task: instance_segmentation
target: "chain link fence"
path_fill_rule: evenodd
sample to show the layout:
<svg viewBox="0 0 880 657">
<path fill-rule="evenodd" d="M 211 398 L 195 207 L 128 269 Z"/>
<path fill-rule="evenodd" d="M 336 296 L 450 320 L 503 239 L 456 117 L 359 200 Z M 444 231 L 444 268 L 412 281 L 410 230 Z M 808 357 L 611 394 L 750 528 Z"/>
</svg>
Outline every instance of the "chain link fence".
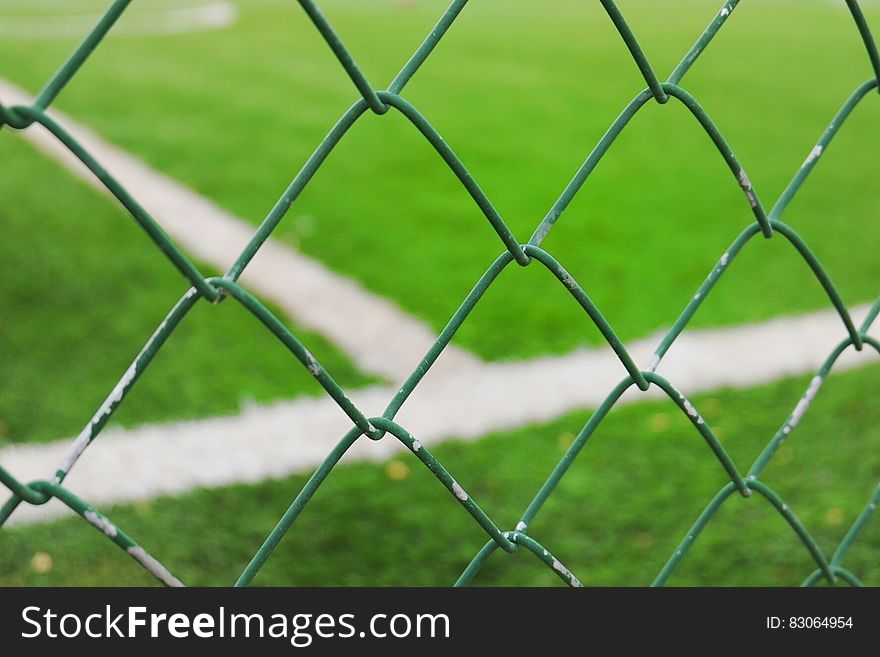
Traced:
<svg viewBox="0 0 880 657">
<path fill-rule="evenodd" d="M 314 377 L 354 424 L 326 457 L 242 572 L 235 585 L 249 584 L 343 455 L 358 440 L 396 439 L 403 443 L 490 537 L 455 584 L 467 585 L 495 549 L 511 552 L 524 547 L 569 585 L 580 586 L 578 578 L 527 530 L 529 526 L 601 422 L 626 390 L 634 386 L 643 391 L 654 385 L 674 400 L 730 479 L 705 508 L 652 583 L 663 585 L 713 516 L 732 494 L 763 499 L 777 510 L 817 565 L 803 583 L 810 586 L 822 579 L 860 585 L 858 578 L 843 565 L 849 548 L 857 540 L 880 500 L 880 485 L 829 559 L 786 502 L 760 476 L 782 443 L 790 437 L 842 352 L 851 347 L 860 351 L 868 347 L 880 353 L 880 343 L 866 334 L 880 312 L 880 299 L 874 303 L 862 324 L 856 327 L 835 286 L 806 243 L 780 217 L 856 105 L 879 85 L 880 57 L 857 0 L 845 0 L 866 49 L 872 77 L 852 92 L 769 212 L 729 144 L 697 100 L 680 83 L 730 17 L 740 0 L 728 0 L 664 83 L 660 80 L 614 0 L 600 0 L 648 86 L 632 99 L 598 143 L 526 243 L 520 243 L 461 160 L 420 112 L 400 94 L 462 12 L 468 0 L 454 0 L 418 49 L 384 91 L 376 91 L 314 1 L 298 1 L 356 87 L 360 97 L 338 121 L 287 188 L 224 277 L 206 277 L 122 185 L 47 112 L 49 108 L 132 1 L 116 0 L 30 106 L 0 106 L 0 125 L 23 131 L 37 123 L 49 131 L 104 184 L 192 286 L 166 316 L 71 446 L 52 478 L 24 483 L 0 465 L 0 481 L 13 493 L 0 511 L 0 526 L 24 503 L 40 506 L 55 497 L 98 529 L 165 585 L 178 586 L 182 583 L 126 533 L 64 486 L 65 477 L 98 435 L 183 318 L 199 302 L 218 303 L 230 297 L 250 311 Z M 273 313 L 236 281 L 341 138 L 367 112 L 383 115 L 393 109 L 407 118 L 446 162 L 494 229 L 506 249 L 489 267 L 379 418 L 365 416 L 325 369 Z M 589 419 L 513 528 L 506 531 L 495 523 L 446 468 L 394 418 L 500 272 L 513 262 L 526 267 L 536 262 L 547 268 L 593 321 L 628 372 Z M 612 327 L 582 287 L 541 244 L 604 155 L 637 112 L 652 100 L 662 105 L 673 99 L 685 106 L 714 143 L 744 195 L 754 219 L 731 243 L 660 343 L 646 369 L 639 368 Z M 655 369 L 742 248 L 757 235 L 786 240 L 809 265 L 842 320 L 842 339 L 832 351 L 789 416 L 747 472 L 737 466 L 692 403 Z"/>
</svg>

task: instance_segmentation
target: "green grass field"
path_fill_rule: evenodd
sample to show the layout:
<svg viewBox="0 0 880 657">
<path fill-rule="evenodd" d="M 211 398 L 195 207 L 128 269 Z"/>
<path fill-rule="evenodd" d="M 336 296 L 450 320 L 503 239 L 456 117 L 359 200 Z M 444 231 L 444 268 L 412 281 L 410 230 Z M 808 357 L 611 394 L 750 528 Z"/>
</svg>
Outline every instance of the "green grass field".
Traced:
<svg viewBox="0 0 880 657">
<path fill-rule="evenodd" d="M 681 413 L 666 400 L 616 409 L 593 437 L 529 531 L 589 585 L 649 585 L 703 507 L 726 480 L 721 467 Z M 254 583 L 268 585 L 451 585 L 487 536 L 411 453 L 389 463 L 341 466 L 327 480 Z M 831 377 L 793 437 L 779 452 L 762 477 L 782 496 L 830 555 L 880 480 L 880 407 L 858 390 L 875 389 L 880 365 Z M 237 486 L 111 509 L 108 515 L 189 584 L 230 585 L 304 483 L 302 476 L 253 486 Z M 814 569 L 809 555 L 777 512 L 757 495 L 747 500 L 732 497 L 699 539 L 668 583 L 672 585 L 797 585 Z M 472 443 L 447 443 L 432 450 L 477 501 L 502 527 L 511 528 L 587 416 L 578 412 L 546 426 L 527 428 Z M 153 584 L 152 578 L 98 532 L 78 518 L 43 526 L 16 529 L 0 539 L 0 585 L 80 584 Z M 764 388 L 698 396 L 693 400 L 743 470 L 751 463 L 803 391 L 807 379 L 799 378 Z M 485 585 L 558 585 L 555 575 L 523 550 L 513 555 L 495 554 L 474 583 Z M 845 561 L 868 585 L 880 581 L 877 553 L 880 524 L 873 522 Z M 42 575 L 29 566 L 36 552 L 49 553 L 55 568 Z"/>
<path fill-rule="evenodd" d="M 60 97 L 57 105 L 109 138 L 248 219 L 258 222 L 342 112 L 356 99 L 356 91 L 296 2 L 285 0 L 256 0 L 241 4 L 241 20 L 233 29 L 174 37 L 108 39 Z M 523 242 L 614 118 L 645 84 L 599 3 L 561 0 L 541 5 L 487 0 L 470 5 L 404 93 L 454 148 Z M 711 142 L 680 102 L 648 106 L 627 129 L 544 244 L 586 287 L 624 338 L 639 338 L 671 323 L 722 252 L 752 217 L 739 189 Z M 278 234 L 440 328 L 503 246 L 469 197 L 424 139 L 396 111 L 381 117 L 366 116 L 342 142 L 280 226 Z M 849 13 L 830 2 L 743 3 L 684 82 L 718 124 L 748 170 L 762 200 L 771 206 L 847 96 L 871 75 L 868 61 Z M 880 211 L 880 199 L 871 193 L 880 156 L 867 139 L 880 117 L 880 105 L 870 97 L 859 107 L 785 217 L 809 241 L 849 302 L 874 298 L 880 263 L 873 253 L 880 227 L 865 219 Z M 517 359 L 598 341 L 599 334 L 544 270 L 508 270 L 460 332 L 460 343 L 489 359 Z M 751 244 L 696 320 L 701 325 L 735 323 L 824 306 L 828 302 L 802 262 L 782 239 Z M 431 28 L 446 3 L 338 0 L 321 4 L 376 86 L 386 85 Z M 661 76 L 667 75 L 713 16 L 721 2 L 625 0 L 620 4 Z M 74 46 L 74 41 L 6 41 L 0 43 L 2 74 L 35 92 Z M 880 17 L 869 3 L 868 19 Z"/>
<path fill-rule="evenodd" d="M 9 239 L 0 240 L 3 284 L 0 288 L 0 308 L 4 309 L 0 326 L 0 380 L 8 383 L 0 387 L 0 443 L 34 441 L 77 435 L 104 399 L 149 336 L 187 287 L 159 251 L 151 246 L 129 216 L 110 201 L 69 176 L 18 139 L 2 133 L 0 159 L 15 163 L 0 174 L 0 198 L 12 201 L 0 204 L 0 223 Z M 317 383 L 259 323 L 236 303 L 212 307 L 201 303 L 185 319 L 113 419 L 128 427 L 150 422 L 238 412 L 244 402 L 269 401 L 322 392 Z M 344 385 L 360 385 L 370 380 L 356 372 L 349 360 L 319 336 L 292 327 Z"/>
<path fill-rule="evenodd" d="M 356 98 L 356 91 L 295 1 L 248 0 L 231 29 L 185 35 L 108 38 L 56 102 L 57 107 L 146 161 L 257 225 L 333 123 Z M 124 212 L 3 129 L 0 143 L 0 443 L 44 441 L 78 433 L 186 285 Z M 563 0 L 541 3 L 474 1 L 404 92 L 455 149 L 521 241 L 525 241 L 599 138 L 644 82 L 599 3 Z M 582 284 L 624 339 L 637 339 L 671 324 L 721 254 L 753 217 L 721 157 L 685 108 L 649 104 L 625 131 L 543 244 Z M 464 190 L 417 131 L 395 112 L 365 117 L 344 139 L 278 228 L 276 235 L 440 329 L 503 246 Z M 683 83 L 720 126 L 769 209 L 847 96 L 872 74 L 858 34 L 842 3 L 783 1 L 743 3 Z M 705 445 L 671 404 L 651 402 L 614 410 L 530 530 L 588 585 L 649 584 L 703 506 L 726 479 Z M 389 463 L 346 465 L 331 476 L 255 584 L 451 584 L 486 537 L 417 461 L 405 455 Z M 115 416 L 122 425 L 233 413 L 249 401 L 265 402 L 321 392 L 309 374 L 243 308 L 196 306 Z M 765 476 L 830 553 L 880 480 L 876 366 L 833 376 Z M 298 476 L 253 486 L 236 486 L 107 510 L 112 518 L 188 584 L 231 584 L 306 479 Z M 811 245 L 849 304 L 874 300 L 880 278 L 876 129 L 880 107 L 872 95 L 858 107 L 784 217 Z M 600 334 L 557 282 L 541 267 L 509 267 L 455 337 L 457 343 L 490 360 L 517 360 L 600 342 Z M 669 584 L 798 585 L 812 569 L 809 556 L 776 512 L 760 500 L 731 499 Z M 543 426 L 437 447 L 436 454 L 495 520 L 510 528 L 588 415 L 583 411 Z M 152 584 L 151 577 L 80 519 L 0 532 L 0 584 Z M 731 325 L 828 307 L 827 298 L 800 257 L 784 240 L 755 238 L 695 317 L 694 326 Z M 376 87 L 386 85 L 431 28 L 446 2 L 326 0 L 319 2 Z M 698 395 L 694 401 L 742 469 L 749 464 L 798 401 L 808 376 L 756 389 Z M 721 0 L 619 1 L 660 76 L 664 78 L 718 10 Z M 0 39 L 0 75 L 35 93 L 74 47 L 76 39 Z M 541 586 L 558 580 L 522 551 L 491 558 L 476 583 Z M 371 382 L 338 349 L 286 322 L 347 389 Z M 872 523 L 845 563 L 869 585 L 880 582 L 878 522 Z M 31 8 L 0 0 L 0 16 L 59 11 L 50 1 Z M 868 22 L 880 30 L 880 5 L 865 3 Z M 37 551 L 51 554 L 52 569 L 30 565 Z"/>
</svg>

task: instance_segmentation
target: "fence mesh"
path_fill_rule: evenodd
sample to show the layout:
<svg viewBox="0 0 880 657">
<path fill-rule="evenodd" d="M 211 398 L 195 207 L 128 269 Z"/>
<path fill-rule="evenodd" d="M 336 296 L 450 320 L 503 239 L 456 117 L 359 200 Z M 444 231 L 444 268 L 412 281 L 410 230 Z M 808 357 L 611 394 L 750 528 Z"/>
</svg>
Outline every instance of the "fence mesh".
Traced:
<svg viewBox="0 0 880 657">
<path fill-rule="evenodd" d="M 879 84 L 880 57 L 857 0 L 845 0 L 867 52 L 873 76 L 850 95 L 769 212 L 731 148 L 700 103 L 679 84 L 734 11 L 740 0 L 727 0 L 666 81 L 661 82 L 614 0 L 600 0 L 648 86 L 632 99 L 598 143 L 525 244 L 519 242 L 460 159 L 420 112 L 400 94 L 458 17 L 468 0 L 455 0 L 385 91 L 376 91 L 314 1 L 298 1 L 356 87 L 360 97 L 340 119 L 310 157 L 224 276 L 206 278 L 170 237 L 98 161 L 46 112 L 132 1 L 116 0 L 30 106 L 0 106 L 0 124 L 22 131 L 37 123 L 47 129 L 106 186 L 192 286 L 174 305 L 71 446 L 52 478 L 24 483 L 0 465 L 0 480 L 13 494 L 0 511 L 1 526 L 23 502 L 40 506 L 55 497 L 98 529 L 165 585 L 182 583 L 126 533 L 64 486 L 65 477 L 98 435 L 183 318 L 201 300 L 216 304 L 229 296 L 241 304 L 271 331 L 312 375 L 354 423 L 308 481 L 238 578 L 237 587 L 249 584 L 345 452 L 359 439 L 379 440 L 389 435 L 403 443 L 490 537 L 455 583 L 466 586 L 496 549 L 512 552 L 523 546 L 569 585 L 580 586 L 578 578 L 527 530 L 529 526 L 601 422 L 626 390 L 634 386 L 643 391 L 654 385 L 671 398 L 705 442 L 730 480 L 704 508 L 652 584 L 663 585 L 699 536 L 702 529 L 731 495 L 762 498 L 776 509 L 817 565 L 803 582 L 811 586 L 823 578 L 859 586 L 859 579 L 844 566 L 845 557 L 880 502 L 879 485 L 829 559 L 806 527 L 760 474 L 786 438 L 790 437 L 840 355 L 850 347 L 860 351 L 867 346 L 880 353 L 880 343 L 866 334 L 880 312 L 880 298 L 857 329 L 834 284 L 803 239 L 779 219 L 855 106 Z M 337 143 L 364 113 L 386 114 L 392 108 L 406 117 L 430 143 L 461 182 L 503 242 L 505 250 L 486 271 L 380 417 L 366 417 L 296 336 L 237 280 Z M 524 267 L 536 260 L 549 270 L 593 321 L 628 372 L 589 419 L 512 530 L 502 530 L 434 456 L 393 419 L 499 273 L 514 261 Z M 663 339 L 645 370 L 638 367 L 613 329 L 579 283 L 541 245 L 599 161 L 632 118 L 651 100 L 664 105 L 672 98 L 685 105 L 716 146 L 741 189 L 754 218 L 725 251 Z M 738 468 L 694 405 L 655 369 L 744 245 L 759 233 L 767 239 L 780 234 L 808 264 L 843 322 L 842 339 L 825 360 L 799 402 L 747 472 Z"/>
</svg>

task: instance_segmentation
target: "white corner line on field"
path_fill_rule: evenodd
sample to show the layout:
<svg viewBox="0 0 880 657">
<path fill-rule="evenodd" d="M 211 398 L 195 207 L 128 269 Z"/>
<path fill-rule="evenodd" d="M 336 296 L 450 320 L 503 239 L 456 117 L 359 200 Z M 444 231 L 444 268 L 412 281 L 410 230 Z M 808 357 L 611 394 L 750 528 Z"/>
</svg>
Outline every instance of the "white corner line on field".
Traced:
<svg viewBox="0 0 880 657">
<path fill-rule="evenodd" d="M 360 370 L 394 382 L 405 378 L 428 351 L 436 338 L 435 332 L 424 323 L 408 315 L 392 302 L 367 290 L 357 282 L 332 271 L 321 263 L 284 244 L 269 238 L 244 272 L 242 283 L 257 295 L 274 303 L 300 326 L 320 333 L 350 357 Z M 142 161 L 105 141 L 93 131 L 52 108 L 53 117 L 108 170 L 188 254 L 224 272 L 254 235 L 257 228 L 171 178 L 154 170 Z M 37 124 L 19 133 L 40 150 L 100 191 L 107 193 L 106 188 L 52 135 Z M 461 348 L 450 344 L 442 367 L 454 370 L 477 365 L 480 360 Z M 33 103 L 32 96 L 0 77 L 0 100 L 5 106 Z M 162 257 L 157 248 L 155 257 Z M 175 300 L 169 299 L 169 309 Z"/>
<path fill-rule="evenodd" d="M 102 506 L 179 494 L 200 487 L 259 481 L 313 470 L 351 424 L 331 399 L 322 396 L 251 407 L 234 416 L 144 426 L 128 431 L 112 426 L 105 430 L 66 480 L 71 489 L 91 503 Z M 569 354 L 519 362 L 487 364 L 459 348 L 448 347 L 396 419 L 427 446 L 451 438 L 474 440 L 489 433 L 550 421 L 569 411 L 596 407 L 626 373 L 610 348 L 579 349 Z M 285 245 L 269 239 L 247 270 L 242 282 L 259 295 L 272 301 L 302 326 L 321 333 L 348 354 L 361 369 L 399 383 L 434 343 L 435 333 L 390 302 Z M 845 333 L 834 311 L 823 311 L 738 327 L 687 331 L 679 337 L 658 370 L 688 394 L 725 387 L 747 387 L 814 371 Z M 66 127 L 193 256 L 224 270 L 252 235 L 254 227 L 98 137 L 93 132 L 52 111 Z M 0 448 L 0 463 L 23 481 L 50 477 L 70 446 L 70 439 L 48 443 Z M 34 127 L 22 135 L 96 188 L 105 189 L 52 136 Z M 376 385 L 350 394 L 355 404 L 369 415 L 379 415 L 397 388 Z M 346 458 L 380 460 L 401 448 L 390 435 L 378 443 L 364 439 L 357 442 Z M 55 499 L 45 506 L 20 508 L 12 518 L 13 524 L 39 521 L 65 513 L 65 508 Z M 9 105 L 31 103 L 30 96 L 0 78 L 0 102 Z M 656 336 L 628 345 L 636 361 L 647 365 L 660 338 Z M 849 368 L 868 360 L 848 351 L 835 369 Z M 629 402 L 662 394 L 654 388 L 647 393 L 629 392 L 621 401 Z M 855 319 L 865 316 L 867 305 L 852 310 Z M 781 424 L 791 409 L 780 409 Z"/>
<path fill-rule="evenodd" d="M 255 482 L 312 471 L 325 457 L 351 424 L 332 400 L 326 396 L 245 408 L 239 415 L 138 427 L 129 431 L 112 426 L 105 430 L 74 468 L 65 483 L 72 491 L 97 506 L 146 500 L 161 495 L 179 495 L 196 488 Z M 463 376 L 431 370 L 396 418 L 421 442 L 430 447 L 448 439 L 475 440 L 490 433 L 551 421 L 570 411 L 597 407 L 626 372 L 608 347 L 521 362 L 484 364 Z M 681 335 L 657 370 L 689 395 L 725 387 L 743 388 L 770 382 L 781 377 L 814 373 L 845 333 L 838 317 L 830 310 L 732 328 L 692 330 Z M 0 463 L 24 482 L 49 477 L 70 447 L 70 440 L 0 448 Z M 344 460 L 383 460 L 402 448 L 390 434 L 377 443 L 364 438 L 356 442 Z M 376 386 L 352 392 L 351 399 L 369 415 L 379 414 L 397 389 L 389 386 Z M 12 525 L 38 522 L 68 513 L 55 499 L 42 507 L 22 506 L 11 519 Z M 858 354 L 852 348 L 842 355 L 834 372 L 877 361 L 876 352 Z M 658 340 L 654 336 L 628 345 L 638 363 L 647 363 Z M 644 394 L 632 388 L 619 403 L 662 397 L 662 391 L 653 387 Z M 799 394 L 778 410 L 780 427 L 799 401 Z M 856 319 L 865 316 L 868 306 L 853 309 Z M 566 429 L 576 433 L 581 427 L 575 422 Z M 555 449 L 555 435 L 547 436 Z"/>
</svg>

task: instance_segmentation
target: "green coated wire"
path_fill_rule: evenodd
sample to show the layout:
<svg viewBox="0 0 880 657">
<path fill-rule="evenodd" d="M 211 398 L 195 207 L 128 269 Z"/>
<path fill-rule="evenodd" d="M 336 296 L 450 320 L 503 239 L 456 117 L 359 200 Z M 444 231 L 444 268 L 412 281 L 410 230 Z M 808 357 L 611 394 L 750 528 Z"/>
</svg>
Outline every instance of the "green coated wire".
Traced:
<svg viewBox="0 0 880 657">
<path fill-rule="evenodd" d="M 748 498 L 753 491 L 777 510 L 817 566 L 802 583 L 810 587 L 823 578 L 860 586 L 860 581 L 842 562 L 872 517 L 880 500 L 880 485 L 828 560 L 807 528 L 760 475 L 784 440 L 788 440 L 842 353 L 868 345 L 880 355 L 880 342 L 866 335 L 880 313 L 879 298 L 857 329 L 829 274 L 795 230 L 779 220 L 853 110 L 880 81 L 880 59 L 871 31 L 856 0 L 845 0 L 867 53 L 873 77 L 858 87 L 846 101 L 767 214 L 734 150 L 699 103 L 680 83 L 727 22 L 740 0 L 727 0 L 664 83 L 660 81 L 634 32 L 613 0 L 600 0 L 648 86 L 631 100 L 595 146 L 525 243 L 521 244 L 467 168 L 422 112 L 400 94 L 462 14 L 468 0 L 453 0 L 428 35 L 384 91 L 374 88 L 327 18 L 313 0 L 297 0 L 355 86 L 359 97 L 333 126 L 273 206 L 224 277 L 207 278 L 116 179 L 48 113 L 51 104 L 74 77 L 129 5 L 131 0 L 116 0 L 29 106 L 0 106 L 0 123 L 18 131 L 40 123 L 100 180 L 191 285 L 162 321 L 71 446 L 52 479 L 24 483 L 0 465 L 0 483 L 13 494 L 0 509 L 0 526 L 23 504 L 40 505 L 55 497 L 104 534 L 165 585 L 179 586 L 180 582 L 128 535 L 63 485 L 68 472 L 95 439 L 193 306 L 203 298 L 214 303 L 231 296 L 268 329 L 315 378 L 353 424 L 312 475 L 243 570 L 235 585 L 244 587 L 253 580 L 344 454 L 360 439 L 398 439 L 490 537 L 454 584 L 469 585 L 494 551 L 515 552 L 521 546 L 572 587 L 581 581 L 547 548 L 526 530 L 622 395 L 632 387 L 661 389 L 689 420 L 729 479 L 698 517 L 658 575 L 653 585 L 664 585 L 709 522 L 735 491 Z M 367 110 L 383 115 L 394 107 L 431 144 L 469 194 L 505 247 L 478 281 L 380 416 L 369 419 L 283 322 L 237 281 L 334 148 Z M 598 406 L 524 511 L 515 529 L 504 531 L 429 450 L 394 418 L 502 271 L 513 262 L 526 266 L 537 260 L 557 278 L 611 347 L 627 374 Z M 663 105 L 673 97 L 686 106 L 720 153 L 745 196 L 753 216 L 711 270 L 659 344 L 650 363 L 642 370 L 582 286 L 541 244 L 629 122 L 652 97 Z M 738 254 L 760 233 L 769 238 L 779 233 L 809 267 L 843 322 L 845 337 L 833 348 L 797 405 L 744 476 L 693 404 L 669 381 L 655 372 L 663 357 L 685 329 Z"/>
</svg>

